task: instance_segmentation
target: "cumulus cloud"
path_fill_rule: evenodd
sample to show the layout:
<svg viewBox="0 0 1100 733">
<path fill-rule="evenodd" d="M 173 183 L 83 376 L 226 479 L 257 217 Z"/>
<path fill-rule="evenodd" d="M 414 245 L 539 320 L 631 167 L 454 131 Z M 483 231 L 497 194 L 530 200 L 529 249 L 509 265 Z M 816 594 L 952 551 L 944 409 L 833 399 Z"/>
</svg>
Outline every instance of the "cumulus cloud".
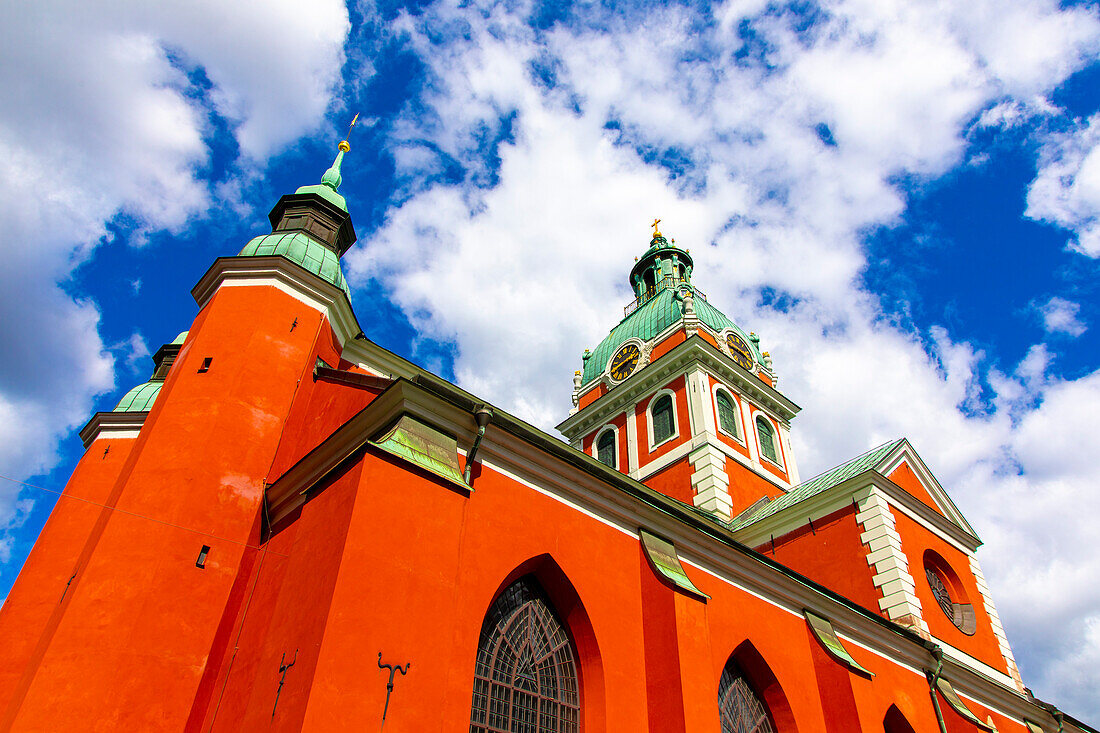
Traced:
<svg viewBox="0 0 1100 733">
<path fill-rule="evenodd" d="M 914 333 L 892 322 L 859 283 L 866 260 L 861 237 L 866 228 L 900 221 L 906 206 L 896 176 L 939 177 L 964 161 L 971 125 L 1009 127 L 1051 108 L 1045 97 L 1096 50 L 1100 29 L 1094 11 L 1042 1 L 932 4 L 853 0 L 818 9 L 752 2 L 727 4 L 711 15 L 669 5 L 626 16 L 592 6 L 547 30 L 533 29 L 520 9 L 438 2 L 401 18 L 394 30 L 427 68 L 424 92 L 391 129 L 401 193 L 370 246 L 351 251 L 346 259 L 354 283 L 379 282 L 425 337 L 451 345 L 459 383 L 547 428 L 567 415 L 571 371 L 619 319 L 630 296 L 625 273 L 648 242 L 646 224 L 655 214 L 696 260 L 695 281 L 726 314 L 762 335 L 782 377 L 782 388 L 804 406 L 793 435 L 805 476 L 900 434 L 911 439 L 988 540 L 983 562 L 1029 680 L 1040 695 L 1081 702 L 1080 715 L 1097 714 L 1085 681 L 1058 688 L 1073 650 L 1096 642 L 1086 620 L 1100 601 L 1066 579 L 1096 577 L 1094 567 L 1080 558 L 1100 509 L 1078 504 L 1067 486 L 1097 484 L 1097 470 L 1065 455 L 1096 453 L 1071 434 L 1072 407 L 1098 404 L 1091 377 L 1063 383 L 1049 376 L 1050 351 L 1039 343 L 1020 364 L 1001 374 L 981 348 L 952 340 L 941 327 Z M 1047 644 L 1053 625 L 1026 610 L 1028 592 L 1016 592 L 1016 568 L 1029 568 L 1034 592 L 1065 598 L 1058 617 L 1073 637 L 1062 645 Z M 1053 519 L 1077 507 L 1080 520 L 1063 524 L 1057 541 L 1049 540 Z M 1067 441 L 1051 454 L 1039 451 L 1046 428 Z M 997 496 L 1019 496 L 1017 516 Z M 1076 135 L 1067 145 L 1088 149 Z"/>
<path fill-rule="evenodd" d="M 1079 318 L 1080 304 L 1056 296 L 1037 308 L 1042 319 L 1045 330 L 1051 334 L 1063 334 L 1075 337 L 1084 333 L 1087 327 Z"/>
<path fill-rule="evenodd" d="M 1038 174 L 1029 189 L 1027 199 L 1027 215 L 1031 218 L 1052 223 L 1071 231 L 1074 236 L 1070 246 L 1080 253 L 1092 258 L 1100 257 L 1100 113 L 1081 123 L 1068 132 L 1051 136 L 1042 149 Z"/>
<path fill-rule="evenodd" d="M 48 470 L 56 461 L 56 441 L 88 418 L 94 396 L 114 387 L 115 358 L 98 335 L 99 315 L 97 304 L 68 291 L 70 274 L 108 235 L 107 223 L 121 216 L 142 231 L 179 231 L 211 204 L 209 185 L 204 179 L 211 114 L 229 119 L 245 165 L 255 164 L 294 138 L 317 127 L 337 81 L 348 25 L 347 8 L 334 0 L 311 4 L 311 12 L 303 14 L 295 3 L 249 3 L 181 2 L 148 4 L 47 1 L 13 6 L 0 30 L 0 194 L 0 212 L 5 224 L 0 240 L 6 263 L 0 275 L 0 337 L 5 345 L 5 358 L 0 361 L 0 471 L 19 478 Z"/>
</svg>

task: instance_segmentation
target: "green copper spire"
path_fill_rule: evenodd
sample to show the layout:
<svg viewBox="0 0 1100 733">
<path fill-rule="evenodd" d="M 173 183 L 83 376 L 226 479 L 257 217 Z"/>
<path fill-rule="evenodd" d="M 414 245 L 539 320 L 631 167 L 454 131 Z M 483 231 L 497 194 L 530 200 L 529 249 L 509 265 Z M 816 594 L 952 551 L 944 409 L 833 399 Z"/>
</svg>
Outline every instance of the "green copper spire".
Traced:
<svg viewBox="0 0 1100 733">
<path fill-rule="evenodd" d="M 338 152 L 332 164 L 323 175 L 320 184 L 299 187 L 295 193 L 315 193 L 346 212 L 347 208 L 345 198 L 337 191 L 342 182 L 341 167 L 343 159 L 345 153 L 350 151 L 350 144 L 346 138 L 338 144 Z M 357 121 L 358 114 L 356 114 L 349 127 L 348 138 Z"/>
</svg>

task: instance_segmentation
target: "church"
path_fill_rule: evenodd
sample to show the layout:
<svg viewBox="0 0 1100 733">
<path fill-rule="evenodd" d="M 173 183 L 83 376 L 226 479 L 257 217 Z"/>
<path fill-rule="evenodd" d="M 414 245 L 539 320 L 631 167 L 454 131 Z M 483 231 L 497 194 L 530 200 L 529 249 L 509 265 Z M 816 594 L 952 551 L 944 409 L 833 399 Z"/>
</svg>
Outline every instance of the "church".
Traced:
<svg viewBox="0 0 1100 733">
<path fill-rule="evenodd" d="M 272 230 L 213 263 L 192 290 L 199 311 L 189 327 L 155 353 L 153 374 L 110 411 L 95 414 L 80 433 L 86 448 L 0 613 L 6 660 L 0 667 L 0 731 L 374 731 L 754 733 L 922 733 L 1095 731 L 1030 693 L 1022 680 L 978 559 L 980 540 L 924 460 L 904 438 L 882 444 L 816 477 L 801 477 L 790 439 L 800 407 L 779 389 L 779 374 L 757 335 L 728 319 L 698 286 L 691 252 L 655 229 L 627 274 L 634 297 L 599 346 L 584 353 L 572 383 L 573 411 L 557 426 L 565 442 L 379 346 L 356 316 L 340 259 L 357 239 L 340 184 L 346 140 L 320 182 L 281 197 L 270 214 Z"/>
</svg>

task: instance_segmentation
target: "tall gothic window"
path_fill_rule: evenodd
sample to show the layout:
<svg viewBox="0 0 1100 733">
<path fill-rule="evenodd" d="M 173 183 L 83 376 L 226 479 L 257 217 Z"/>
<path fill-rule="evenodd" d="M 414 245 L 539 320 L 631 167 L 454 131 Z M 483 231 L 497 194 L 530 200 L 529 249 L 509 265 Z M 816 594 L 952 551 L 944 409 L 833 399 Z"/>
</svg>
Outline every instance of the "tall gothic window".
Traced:
<svg viewBox="0 0 1100 733">
<path fill-rule="evenodd" d="M 758 430 L 760 450 L 763 456 L 775 463 L 779 463 L 779 459 L 775 439 L 775 434 L 774 429 L 769 421 L 764 416 L 757 416 L 756 421 Z"/>
<path fill-rule="evenodd" d="M 736 437 L 740 437 L 739 422 L 737 419 L 733 399 L 723 390 L 719 390 L 716 395 L 716 399 L 718 411 L 719 425 L 722 430 Z"/>
<path fill-rule="evenodd" d="M 597 458 L 600 462 L 613 468 L 616 468 L 616 457 L 615 434 L 613 430 L 606 430 L 599 438 L 597 442 Z"/>
<path fill-rule="evenodd" d="M 565 630 L 535 581 L 527 576 L 506 589 L 491 606 L 482 625 L 476 662 L 470 733 L 577 733 L 579 725 L 579 700 L 575 655 Z"/>
<path fill-rule="evenodd" d="M 719 690 L 719 702 L 721 729 L 722 733 L 774 733 L 765 705 L 756 694 L 737 664 L 731 659 L 727 664 L 720 679 Z"/>
<path fill-rule="evenodd" d="M 655 400 L 651 409 L 651 416 L 653 423 L 653 433 L 654 445 L 658 444 L 669 438 L 674 432 L 673 404 L 671 395 L 665 394 Z"/>
</svg>

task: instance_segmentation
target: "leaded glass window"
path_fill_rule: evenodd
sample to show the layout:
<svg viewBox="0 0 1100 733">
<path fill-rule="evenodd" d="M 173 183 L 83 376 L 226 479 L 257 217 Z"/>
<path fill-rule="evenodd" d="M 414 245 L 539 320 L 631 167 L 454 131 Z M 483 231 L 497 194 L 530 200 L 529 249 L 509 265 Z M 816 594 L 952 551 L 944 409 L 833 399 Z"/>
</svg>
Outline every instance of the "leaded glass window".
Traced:
<svg viewBox="0 0 1100 733">
<path fill-rule="evenodd" d="M 568 635 L 533 578 L 523 578 L 507 588 L 491 606 L 482 625 L 476 662 L 470 731 L 474 733 L 577 733 L 579 724 L 579 697 L 575 657 Z"/>
<path fill-rule="evenodd" d="M 597 442 L 597 458 L 600 462 L 616 469 L 616 457 L 615 434 L 613 430 L 606 430 L 599 438 Z"/>
<path fill-rule="evenodd" d="M 671 395 L 665 394 L 655 400 L 651 409 L 651 415 L 653 423 L 653 436 L 655 445 L 660 443 L 667 439 L 674 433 L 673 403 Z"/>
<path fill-rule="evenodd" d="M 721 390 L 717 392 L 716 399 L 718 411 L 719 426 L 723 431 L 740 438 L 739 425 L 733 400 L 725 391 Z"/>
<path fill-rule="evenodd" d="M 756 421 L 758 430 L 760 451 L 763 456 L 775 463 L 779 464 L 779 459 L 775 439 L 775 434 L 774 429 L 769 421 L 764 416 L 757 416 Z"/>
<path fill-rule="evenodd" d="M 756 694 L 738 666 L 731 660 L 726 666 L 720 679 L 719 690 L 719 703 L 721 727 L 722 733 L 774 733 L 774 729 L 769 718 L 766 707 Z"/>
</svg>

